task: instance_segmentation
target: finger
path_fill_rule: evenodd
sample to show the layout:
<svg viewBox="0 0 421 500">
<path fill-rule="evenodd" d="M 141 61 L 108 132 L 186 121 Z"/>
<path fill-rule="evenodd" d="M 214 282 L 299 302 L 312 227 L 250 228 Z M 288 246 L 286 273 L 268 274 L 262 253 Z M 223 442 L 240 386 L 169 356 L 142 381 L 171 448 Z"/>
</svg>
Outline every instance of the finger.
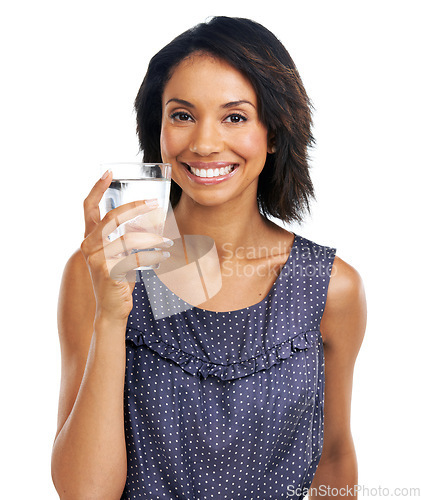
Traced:
<svg viewBox="0 0 421 500">
<path fill-rule="evenodd" d="M 110 234 L 114 232 L 119 225 L 143 215 L 150 211 L 155 211 L 159 204 L 157 199 L 151 200 L 139 200 L 128 203 L 114 209 L 107 213 L 98 225 L 101 231 L 103 240 L 106 240 Z"/>
<path fill-rule="evenodd" d="M 139 267 L 144 266 L 149 266 L 158 264 L 166 259 L 170 256 L 169 252 L 153 250 L 154 251 L 137 252 L 132 254 L 121 260 L 114 265 L 111 264 L 112 260 L 107 262 L 112 265 L 109 266 L 110 278 L 120 281 L 127 281 L 127 274 Z"/>
<path fill-rule="evenodd" d="M 157 200 L 142 200 L 128 203 L 114 209 L 107 213 L 101 221 L 97 223 L 91 233 L 85 236 L 84 245 L 88 252 L 91 254 L 102 250 L 105 245 L 109 243 L 108 236 L 122 223 L 150 210 L 153 210 L 158 202 Z"/>
<path fill-rule="evenodd" d="M 165 221 L 166 215 L 165 210 L 161 207 L 157 206 L 155 209 L 142 214 L 129 221 L 125 223 L 124 228 L 124 232 L 140 231 L 147 232 L 161 233 L 161 229 Z"/>
<path fill-rule="evenodd" d="M 112 180 L 112 173 L 108 169 L 99 180 L 95 184 L 84 201 L 85 230 L 85 238 L 96 226 L 100 220 L 100 215 L 99 204 L 103 195 L 110 185 Z"/>
<path fill-rule="evenodd" d="M 119 238 L 105 245 L 104 246 L 104 250 L 105 258 L 108 259 L 114 258 L 120 254 L 127 255 L 133 250 L 140 250 L 152 248 L 159 246 L 172 246 L 173 242 L 167 238 L 166 238 L 154 233 L 149 233 L 131 232 L 125 234 Z"/>
</svg>

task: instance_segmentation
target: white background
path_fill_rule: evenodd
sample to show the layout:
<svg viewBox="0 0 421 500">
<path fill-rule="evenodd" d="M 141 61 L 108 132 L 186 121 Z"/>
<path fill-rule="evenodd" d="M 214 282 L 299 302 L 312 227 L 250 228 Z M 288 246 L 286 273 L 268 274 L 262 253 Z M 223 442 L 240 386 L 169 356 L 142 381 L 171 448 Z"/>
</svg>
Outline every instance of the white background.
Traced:
<svg viewBox="0 0 421 500">
<path fill-rule="evenodd" d="M 1 63 L 1 164 L 3 185 L 1 262 L 2 309 L 1 390 L 1 452 L 4 456 L 0 496 L 9 499 L 57 499 L 50 477 L 50 454 L 55 431 L 60 372 L 60 356 L 56 325 L 56 305 L 62 270 L 67 259 L 80 244 L 83 236 L 82 202 L 98 175 L 101 161 L 132 161 L 138 159 L 133 102 L 151 56 L 181 32 L 212 15 L 249 17 L 265 25 L 278 36 L 292 55 L 315 107 L 314 132 L 318 144 L 312 152 L 312 176 L 318 197 L 305 224 L 288 228 L 321 244 L 337 247 L 337 254 L 358 270 L 364 280 L 368 304 L 367 333 L 355 368 L 352 427 L 359 463 L 359 483 L 369 489 L 421 486 L 419 475 L 420 321 L 419 182 L 420 91 L 419 56 L 421 43 L 416 1 L 214 1 L 210 3 L 174 1 L 13 1 L 0 11 Z"/>
</svg>

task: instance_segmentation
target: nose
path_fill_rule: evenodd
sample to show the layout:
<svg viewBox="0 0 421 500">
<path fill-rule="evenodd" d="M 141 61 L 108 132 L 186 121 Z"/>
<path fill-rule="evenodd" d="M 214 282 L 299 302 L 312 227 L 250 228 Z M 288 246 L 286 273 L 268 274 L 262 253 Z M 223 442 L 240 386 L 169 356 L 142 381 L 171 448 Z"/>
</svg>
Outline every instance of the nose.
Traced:
<svg viewBox="0 0 421 500">
<path fill-rule="evenodd" d="M 222 151 L 224 147 L 223 141 L 220 133 L 216 126 L 208 123 L 196 124 L 194 133 L 189 146 L 190 151 L 201 156 L 208 156 L 214 153 L 218 153 Z"/>
</svg>

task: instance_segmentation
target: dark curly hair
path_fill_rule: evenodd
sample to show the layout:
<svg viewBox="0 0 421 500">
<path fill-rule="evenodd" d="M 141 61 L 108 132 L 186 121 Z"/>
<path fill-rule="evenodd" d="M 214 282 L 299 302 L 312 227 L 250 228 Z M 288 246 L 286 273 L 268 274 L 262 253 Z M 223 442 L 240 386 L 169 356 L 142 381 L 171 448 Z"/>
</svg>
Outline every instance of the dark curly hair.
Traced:
<svg viewBox="0 0 421 500">
<path fill-rule="evenodd" d="M 315 198 L 314 189 L 309 173 L 308 149 L 315 142 L 311 132 L 312 120 L 311 115 L 312 107 L 292 58 L 274 34 L 260 24 L 248 19 L 218 16 L 205 23 L 201 23 L 181 34 L 157 53 L 151 60 L 146 74 L 135 101 L 138 138 L 145 162 L 161 161 L 160 142 L 163 91 L 175 68 L 179 63 L 194 52 L 208 53 L 227 62 L 245 75 L 253 86 L 257 96 L 259 119 L 266 126 L 269 136 L 274 138 L 275 153 L 267 155 L 266 162 L 258 180 L 257 199 L 260 212 L 265 217 L 272 216 L 285 222 L 302 221 L 304 210 L 310 211 L 309 198 Z M 170 201 L 174 209 L 180 199 L 182 189 L 172 180 Z"/>
</svg>

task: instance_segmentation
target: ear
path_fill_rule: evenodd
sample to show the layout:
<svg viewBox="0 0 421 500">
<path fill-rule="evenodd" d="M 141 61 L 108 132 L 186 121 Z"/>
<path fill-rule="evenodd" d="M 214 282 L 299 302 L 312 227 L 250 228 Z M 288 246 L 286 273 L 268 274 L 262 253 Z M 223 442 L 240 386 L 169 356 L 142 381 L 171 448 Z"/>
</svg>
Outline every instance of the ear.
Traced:
<svg viewBox="0 0 421 500">
<path fill-rule="evenodd" d="M 273 133 L 268 133 L 267 148 L 267 152 L 270 154 L 272 154 L 276 152 L 275 137 L 275 133 L 271 132 Z"/>
</svg>

